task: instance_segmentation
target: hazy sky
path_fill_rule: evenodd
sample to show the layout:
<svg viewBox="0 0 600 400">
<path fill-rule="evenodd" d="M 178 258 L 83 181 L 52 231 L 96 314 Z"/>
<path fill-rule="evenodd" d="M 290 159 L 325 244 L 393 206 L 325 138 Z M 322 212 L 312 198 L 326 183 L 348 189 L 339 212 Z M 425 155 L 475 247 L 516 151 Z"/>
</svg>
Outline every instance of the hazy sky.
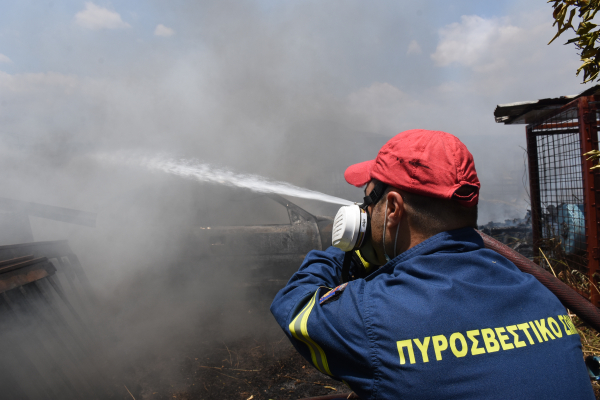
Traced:
<svg viewBox="0 0 600 400">
<path fill-rule="evenodd" d="M 15 197 L 33 201 L 43 190 L 48 203 L 101 211 L 100 203 L 88 204 L 84 182 L 92 182 L 96 175 L 70 160 L 88 152 L 129 149 L 151 152 L 165 151 L 176 156 L 194 157 L 239 171 L 257 173 L 322 190 L 315 165 L 342 173 L 348 163 L 373 158 L 375 150 L 356 138 L 378 145 L 402 130 L 416 128 L 444 130 L 457 135 L 472 150 L 483 186 L 480 222 L 523 215 L 527 205 L 523 176 L 524 126 L 495 125 L 493 111 L 497 104 L 577 93 L 586 88 L 574 74 L 579 62 L 574 48 L 560 44 L 546 45 L 553 35 L 551 6 L 544 0 L 476 1 L 270 1 L 76 1 L 49 2 L 4 0 L 0 21 L 0 157 L 12 173 L 4 176 L 1 183 Z M 44 186 L 55 180 L 65 187 L 82 184 L 76 195 L 65 196 Z M 321 151 L 294 152 L 289 143 L 306 143 Z M 33 159 L 41 165 L 23 167 Z"/>
</svg>

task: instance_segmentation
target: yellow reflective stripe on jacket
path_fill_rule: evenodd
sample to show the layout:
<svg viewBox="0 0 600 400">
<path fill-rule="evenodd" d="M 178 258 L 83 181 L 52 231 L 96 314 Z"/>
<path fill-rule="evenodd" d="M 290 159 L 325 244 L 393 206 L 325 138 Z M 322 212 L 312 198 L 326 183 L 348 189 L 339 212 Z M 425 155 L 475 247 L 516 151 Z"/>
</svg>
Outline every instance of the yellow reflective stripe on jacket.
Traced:
<svg viewBox="0 0 600 400">
<path fill-rule="evenodd" d="M 297 340 L 301 341 L 307 345 L 311 354 L 313 364 L 323 373 L 325 373 L 331 376 L 332 375 L 329 368 L 325 354 L 321 347 L 308 336 L 307 326 L 308 318 L 314 306 L 318 299 L 319 290 L 318 289 L 307 305 L 302 310 L 292 321 L 289 325 L 289 329 L 292 334 Z"/>
<path fill-rule="evenodd" d="M 359 250 L 356 250 L 355 252 L 359 258 L 362 263 L 364 267 L 364 268 L 368 270 L 371 267 L 369 262 L 366 261 L 362 256 Z"/>
</svg>

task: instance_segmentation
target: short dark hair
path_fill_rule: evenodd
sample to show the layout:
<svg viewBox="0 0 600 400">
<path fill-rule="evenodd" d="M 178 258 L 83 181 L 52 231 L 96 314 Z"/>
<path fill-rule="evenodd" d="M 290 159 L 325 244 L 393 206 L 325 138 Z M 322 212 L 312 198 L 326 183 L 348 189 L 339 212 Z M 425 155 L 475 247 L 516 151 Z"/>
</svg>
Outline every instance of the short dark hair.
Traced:
<svg viewBox="0 0 600 400">
<path fill-rule="evenodd" d="M 468 227 L 477 228 L 477 224 L 478 210 L 477 206 L 468 207 L 461 205 L 458 201 L 421 195 L 388 186 L 386 190 L 386 194 L 392 189 L 397 190 L 403 198 L 405 203 L 409 209 L 408 216 L 408 221 L 410 226 L 420 233 L 428 236 L 432 236 L 438 233 L 453 229 L 457 229 L 463 227 Z M 385 201 L 378 202 L 385 205 Z"/>
</svg>

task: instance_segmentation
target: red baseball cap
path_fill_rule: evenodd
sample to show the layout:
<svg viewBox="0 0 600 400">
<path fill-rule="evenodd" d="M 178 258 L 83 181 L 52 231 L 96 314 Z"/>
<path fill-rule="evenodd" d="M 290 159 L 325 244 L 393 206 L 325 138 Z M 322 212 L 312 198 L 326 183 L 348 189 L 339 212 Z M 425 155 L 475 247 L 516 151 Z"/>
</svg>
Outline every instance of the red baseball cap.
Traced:
<svg viewBox="0 0 600 400">
<path fill-rule="evenodd" d="M 426 196 L 458 200 L 462 205 L 470 207 L 477 205 L 480 185 L 475 168 L 473 157 L 464 144 L 457 137 L 445 132 L 417 129 L 401 132 L 388 141 L 380 150 L 375 160 L 367 161 L 353 165 L 347 168 L 344 175 L 347 182 L 358 187 L 362 187 L 372 179 L 376 179 L 391 186 L 413 193 Z M 464 189 L 457 193 L 460 188 Z"/>
</svg>

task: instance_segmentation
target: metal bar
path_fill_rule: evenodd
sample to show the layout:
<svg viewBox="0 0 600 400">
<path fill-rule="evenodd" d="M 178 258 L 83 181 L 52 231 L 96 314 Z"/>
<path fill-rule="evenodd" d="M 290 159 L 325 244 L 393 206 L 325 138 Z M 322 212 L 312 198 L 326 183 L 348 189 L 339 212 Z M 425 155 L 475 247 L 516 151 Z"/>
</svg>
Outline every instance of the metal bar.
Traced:
<svg viewBox="0 0 600 400">
<path fill-rule="evenodd" d="M 570 129 L 566 129 L 550 130 L 552 129 L 546 130 L 538 130 L 540 129 L 539 125 L 534 132 L 533 130 L 533 134 L 548 135 L 558 134 L 562 134 L 579 133 L 579 129 L 578 128 Z"/>
<path fill-rule="evenodd" d="M 37 257 L 44 256 L 51 258 L 62 256 L 66 256 L 73 253 L 68 244 L 68 241 L 64 240 L 60 240 L 58 241 L 47 241 L 9 245 L 4 245 L 0 246 L 0 260 L 5 260 L 17 257 L 29 255 L 33 255 Z"/>
<path fill-rule="evenodd" d="M 532 131 L 532 125 L 527 125 L 526 130 L 527 150 L 530 190 L 531 213 L 532 219 L 532 242 L 534 260 L 539 259 L 539 250 L 542 236 L 540 220 L 541 218 L 541 208 L 540 195 L 539 176 L 538 153 L 537 144 L 535 135 Z"/>
<path fill-rule="evenodd" d="M 0 274 L 1 274 L 19 269 L 32 265 L 48 261 L 46 257 L 40 257 L 38 258 L 32 259 L 25 261 L 18 262 L 13 264 L 7 265 L 0 268 Z"/>
<path fill-rule="evenodd" d="M 588 258 L 588 277 L 593 285 L 590 285 L 590 300 L 596 307 L 600 306 L 600 294 L 597 289 L 598 285 L 598 275 L 597 273 L 600 268 L 598 234 L 599 229 L 598 212 L 598 206 L 600 206 L 598 189 L 600 188 L 596 186 L 597 172 L 590 169 L 593 165 L 593 161 L 588 161 L 583 154 L 593 150 L 598 150 L 598 138 L 595 106 L 590 107 L 588 102 L 594 98 L 584 97 L 579 99 L 578 109 L 580 130 L 580 137 L 582 160 L 582 172 L 584 192 L 584 203 L 586 243 Z"/>
<path fill-rule="evenodd" d="M 0 293 L 2 293 L 41 279 L 48 277 L 54 274 L 56 270 L 52 264 L 47 262 L 43 262 L 25 267 L 16 271 L 8 272 L 4 274 L 0 280 Z"/>
<path fill-rule="evenodd" d="M 26 256 L 19 257 L 13 258 L 8 260 L 0 261 L 0 267 L 4 267 L 4 266 L 16 264 L 24 261 L 28 261 L 34 259 L 34 255 L 28 255 Z"/>
</svg>

